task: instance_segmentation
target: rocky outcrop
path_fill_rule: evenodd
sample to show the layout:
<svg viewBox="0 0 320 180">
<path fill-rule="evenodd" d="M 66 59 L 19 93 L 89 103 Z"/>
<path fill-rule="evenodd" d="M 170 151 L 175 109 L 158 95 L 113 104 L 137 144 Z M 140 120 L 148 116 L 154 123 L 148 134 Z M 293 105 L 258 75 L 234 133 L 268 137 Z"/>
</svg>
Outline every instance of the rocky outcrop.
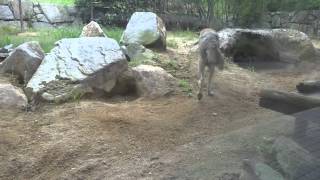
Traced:
<svg viewBox="0 0 320 180">
<path fill-rule="evenodd" d="M 299 31 L 288 29 L 257 30 L 243 29 L 226 29 L 219 32 L 220 44 L 222 51 L 225 55 L 229 57 L 233 57 L 234 61 L 238 61 L 238 62 L 252 60 L 281 61 L 295 63 L 300 61 L 311 60 L 316 59 L 316 51 L 311 41 L 307 35 Z"/>
<path fill-rule="evenodd" d="M 9 7 L 9 6 L 4 5 L 0 5 L 0 20 L 7 20 L 5 21 L 10 20 L 14 20 L 14 17 L 12 12 Z"/>
<path fill-rule="evenodd" d="M 90 23 L 83 27 L 82 33 L 81 33 L 80 37 L 107 37 L 101 28 L 99 24 L 94 21 L 91 21 Z"/>
<path fill-rule="evenodd" d="M 166 49 L 166 29 L 164 24 L 162 20 L 155 14 L 151 12 L 135 12 L 131 17 L 123 34 L 120 42 L 126 45 L 133 43 L 137 43 L 143 45 L 147 47 L 153 47 L 161 49 Z"/>
<path fill-rule="evenodd" d="M 12 53 L 0 64 L 0 72 L 5 73 L 11 73 L 15 74 L 19 76 L 21 82 L 27 83 L 31 78 L 38 68 L 42 61 L 45 55 L 45 54 L 40 45 L 38 42 L 32 41 L 34 42 L 28 42 L 21 45 L 14 49 Z"/>
<path fill-rule="evenodd" d="M 240 180 L 284 180 L 284 179 L 280 173 L 276 171 L 268 165 L 264 163 L 260 162 L 256 162 L 247 159 L 243 161 L 243 172 L 241 173 Z"/>
<path fill-rule="evenodd" d="M 98 89 L 109 93 L 114 88 L 117 79 L 120 74 L 127 69 L 127 61 L 117 42 L 113 39 L 102 37 L 81 37 L 83 38 L 63 39 L 57 42 L 55 47 L 51 51 L 44 59 L 42 63 L 27 85 L 26 91 L 29 99 L 41 96 L 44 100 L 51 101 L 65 101 L 75 97 L 80 94 L 84 94 Z"/>
<path fill-rule="evenodd" d="M 320 174 L 319 170 L 320 166 L 320 161 L 309 153 L 309 152 L 300 146 L 294 141 L 285 137 L 279 137 L 275 142 L 273 146 L 273 153 L 278 164 L 280 165 L 281 169 L 286 175 L 290 179 L 295 180 L 306 179 L 311 180 L 315 180 L 320 178 Z"/>
<path fill-rule="evenodd" d="M 22 15 L 22 19 L 27 20 L 31 20 L 33 15 L 33 4 L 31 0 L 21 0 Z M 20 0 L 10 0 L 9 2 L 9 6 L 10 6 L 15 19 L 19 20 L 20 18 L 19 1 Z"/>
<path fill-rule="evenodd" d="M 27 24 L 34 28 L 45 27 L 53 27 L 74 24 L 81 22 L 80 17 L 79 19 L 80 14 L 79 10 L 75 7 L 71 6 L 62 6 L 49 4 L 39 3 L 34 2 L 30 0 L 22 0 L 22 13 L 23 21 L 29 21 L 24 23 L 26 27 Z M 20 25 L 19 18 L 20 20 L 19 5 L 18 0 L 2 0 L 0 3 L 0 27 L 2 26 L 19 27 Z"/>
<path fill-rule="evenodd" d="M 72 23 L 75 19 L 75 17 L 74 16 L 70 16 L 69 10 L 68 8 L 63 6 L 59 6 L 48 4 L 39 4 L 38 8 L 40 8 L 40 13 L 42 9 L 42 11 L 46 20 L 51 23 L 53 24 L 60 23 Z"/>
<path fill-rule="evenodd" d="M 22 90 L 17 88 L 10 84 L 6 84 L 0 83 L 0 109 L 11 109 L 9 108 L 23 109 L 27 107 L 27 99 Z"/>
<path fill-rule="evenodd" d="M 320 10 L 302 10 L 304 11 L 288 12 L 271 12 L 265 15 L 266 23 L 267 21 L 267 26 L 271 28 L 288 28 L 298 30 L 303 32 L 309 35 L 316 36 L 320 36 L 320 31 L 319 27 L 320 21 Z"/>
</svg>

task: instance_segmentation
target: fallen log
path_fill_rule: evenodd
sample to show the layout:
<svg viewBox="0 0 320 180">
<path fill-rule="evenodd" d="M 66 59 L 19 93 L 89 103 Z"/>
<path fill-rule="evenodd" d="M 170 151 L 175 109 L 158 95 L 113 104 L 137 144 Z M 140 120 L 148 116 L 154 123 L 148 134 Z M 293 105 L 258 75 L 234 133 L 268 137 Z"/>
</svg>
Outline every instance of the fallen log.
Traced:
<svg viewBox="0 0 320 180">
<path fill-rule="evenodd" d="M 284 92 L 273 90 L 262 90 L 260 94 L 260 101 L 259 103 L 261 107 L 263 107 L 276 111 L 286 114 L 292 114 L 311 109 L 316 107 L 320 107 L 320 98 L 312 97 L 303 95 L 296 93 Z"/>
<path fill-rule="evenodd" d="M 297 90 L 301 93 L 314 93 L 319 92 L 320 94 L 320 81 L 305 81 L 300 83 L 296 86 Z"/>
</svg>

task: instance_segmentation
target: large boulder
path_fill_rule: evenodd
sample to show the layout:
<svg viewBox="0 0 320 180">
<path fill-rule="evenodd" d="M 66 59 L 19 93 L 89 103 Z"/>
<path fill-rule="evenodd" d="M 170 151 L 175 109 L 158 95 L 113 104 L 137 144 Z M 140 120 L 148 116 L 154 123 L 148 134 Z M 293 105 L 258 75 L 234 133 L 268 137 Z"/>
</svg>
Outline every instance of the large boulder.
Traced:
<svg viewBox="0 0 320 180">
<path fill-rule="evenodd" d="M 28 20 L 32 18 L 33 12 L 33 4 L 31 0 L 21 0 L 22 14 L 23 19 L 24 19 Z M 10 2 L 9 3 L 13 11 L 13 16 L 14 14 L 15 19 L 20 19 L 19 1 L 20 0 L 10 0 Z"/>
<path fill-rule="evenodd" d="M 246 159 L 246 160 L 243 161 L 243 172 L 241 173 L 240 180 L 284 180 L 284 179 L 280 173 L 276 171 L 272 168 L 266 164 L 261 162 L 257 162 Z"/>
<path fill-rule="evenodd" d="M 286 29 L 258 30 L 240 29 L 225 29 L 219 32 L 220 44 L 222 51 L 226 56 L 231 57 L 236 61 L 260 60 L 275 61 L 281 61 L 293 63 L 306 60 L 314 60 L 316 57 L 316 52 L 314 47 L 311 41 L 307 35 L 303 33 L 296 30 Z"/>
<path fill-rule="evenodd" d="M 13 14 L 9 7 L 5 5 L 0 5 L 0 20 L 13 20 L 14 18 Z"/>
<path fill-rule="evenodd" d="M 143 45 L 147 47 L 152 47 L 162 49 L 166 49 L 166 30 L 165 26 L 163 22 L 155 13 L 149 12 L 135 12 L 131 17 L 125 31 L 124 32 L 121 39 L 121 43 L 125 44 L 126 45 L 133 43 L 137 43 Z"/>
<path fill-rule="evenodd" d="M 81 38 L 77 38 L 63 39 L 57 42 L 55 47 L 51 51 L 44 59 L 42 63 L 26 87 L 27 96 L 31 99 L 41 96 L 44 100 L 51 101 L 64 101 L 82 94 L 96 90 L 102 90 L 109 93 L 114 87 L 119 74 L 120 74 L 127 69 L 127 61 L 117 42 L 113 39 L 102 37 L 83 37 Z"/>
<path fill-rule="evenodd" d="M 82 33 L 81 33 L 80 37 L 107 37 L 99 25 L 99 24 L 94 21 L 91 21 L 90 23 L 83 27 Z"/>
<path fill-rule="evenodd" d="M 146 65 L 140 65 L 138 66 L 133 68 L 133 74 L 136 82 L 136 86 L 137 94 L 140 96 L 155 98 L 163 96 L 169 95 L 175 91 L 176 83 L 176 79 L 170 74 L 166 72 L 163 68 L 154 66 Z"/>
<path fill-rule="evenodd" d="M 24 81 L 24 83 L 27 83 L 31 78 L 38 68 L 42 61 L 45 56 L 45 54 L 40 45 L 38 42 L 33 41 L 31 42 L 27 42 L 19 46 L 13 50 L 10 54 L 0 65 L 0 72 L 5 73 L 12 73 L 18 75 L 21 81 Z"/>
<path fill-rule="evenodd" d="M 0 86 L 0 108 L 2 109 L 6 109 L 13 108 L 22 109 L 27 107 L 27 99 L 22 90 L 17 88 L 10 84 L 6 84 L 1 83 Z"/>
<path fill-rule="evenodd" d="M 320 161 L 316 158 L 309 152 L 303 148 L 294 141 L 288 138 L 284 137 L 280 137 L 275 141 L 272 149 L 278 164 L 279 164 L 281 169 L 286 175 L 290 180 L 299 180 L 303 179 L 312 180 L 316 180 L 320 179 Z"/>
</svg>

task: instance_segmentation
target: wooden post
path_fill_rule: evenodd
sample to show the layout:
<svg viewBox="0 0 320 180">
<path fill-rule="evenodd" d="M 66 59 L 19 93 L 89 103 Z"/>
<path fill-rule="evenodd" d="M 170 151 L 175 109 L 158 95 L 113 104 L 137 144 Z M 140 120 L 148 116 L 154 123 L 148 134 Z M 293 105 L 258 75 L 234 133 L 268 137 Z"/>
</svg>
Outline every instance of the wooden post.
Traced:
<svg viewBox="0 0 320 180">
<path fill-rule="evenodd" d="M 19 10 L 20 24 L 21 32 L 25 31 L 24 30 L 23 23 L 23 15 L 22 8 L 22 4 L 21 0 L 19 0 Z"/>
<path fill-rule="evenodd" d="M 90 1 L 91 11 L 91 15 L 90 20 L 93 21 L 94 17 L 94 13 L 93 0 Z"/>
</svg>

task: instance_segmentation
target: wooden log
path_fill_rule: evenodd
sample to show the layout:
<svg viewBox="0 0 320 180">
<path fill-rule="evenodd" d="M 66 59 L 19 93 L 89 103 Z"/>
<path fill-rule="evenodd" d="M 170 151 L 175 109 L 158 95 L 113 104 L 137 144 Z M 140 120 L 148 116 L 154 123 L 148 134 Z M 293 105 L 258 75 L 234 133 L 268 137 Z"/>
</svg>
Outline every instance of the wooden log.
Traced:
<svg viewBox="0 0 320 180">
<path fill-rule="evenodd" d="M 320 98 L 312 97 L 303 95 L 296 93 L 283 92 L 274 90 L 262 90 L 260 94 L 260 103 L 259 101 L 260 106 L 276 111 L 286 114 L 292 114 L 311 109 L 316 107 L 320 107 Z"/>
<path fill-rule="evenodd" d="M 320 81 L 304 81 L 306 82 L 302 82 L 297 85 L 297 90 L 301 93 L 315 93 L 319 92 L 320 94 Z"/>
</svg>

